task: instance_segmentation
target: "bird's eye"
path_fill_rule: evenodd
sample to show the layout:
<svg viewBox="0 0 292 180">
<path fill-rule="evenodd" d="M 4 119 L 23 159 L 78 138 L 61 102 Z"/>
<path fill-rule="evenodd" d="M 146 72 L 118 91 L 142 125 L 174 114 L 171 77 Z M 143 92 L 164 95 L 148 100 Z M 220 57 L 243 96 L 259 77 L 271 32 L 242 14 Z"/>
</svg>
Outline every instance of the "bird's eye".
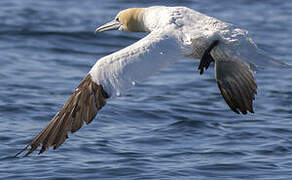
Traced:
<svg viewBox="0 0 292 180">
<path fill-rule="evenodd" d="M 120 22 L 120 18 L 118 17 L 117 16 L 115 20 L 119 22 Z"/>
</svg>

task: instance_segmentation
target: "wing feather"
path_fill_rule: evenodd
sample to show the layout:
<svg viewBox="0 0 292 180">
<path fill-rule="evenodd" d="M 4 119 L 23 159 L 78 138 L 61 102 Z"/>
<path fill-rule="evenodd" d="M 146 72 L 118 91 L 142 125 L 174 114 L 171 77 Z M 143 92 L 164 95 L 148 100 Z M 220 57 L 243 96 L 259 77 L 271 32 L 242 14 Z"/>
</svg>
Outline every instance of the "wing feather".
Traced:
<svg viewBox="0 0 292 180">
<path fill-rule="evenodd" d="M 108 96 L 101 85 L 98 85 L 91 80 L 91 76 L 92 75 L 88 74 L 68 100 L 62 108 L 53 118 L 43 130 L 22 150 L 15 155 L 17 156 L 27 149 L 30 145 L 29 151 L 24 155 L 27 156 L 37 149 L 40 146 L 42 146 L 38 154 L 40 154 L 46 151 L 50 146 L 54 146 L 54 149 L 58 148 L 68 137 L 68 132 L 74 133 L 82 127 L 84 120 L 88 124 L 93 120 L 99 110 L 106 104 L 106 100 Z"/>
<path fill-rule="evenodd" d="M 253 107 L 253 101 L 257 92 L 257 86 L 253 74 L 252 70 L 248 64 L 240 60 L 232 58 L 228 58 L 221 59 L 215 59 L 215 74 L 217 83 L 222 95 L 226 102 L 229 106 L 234 112 L 239 113 L 247 114 L 248 111 L 252 113 L 254 112 Z"/>
</svg>

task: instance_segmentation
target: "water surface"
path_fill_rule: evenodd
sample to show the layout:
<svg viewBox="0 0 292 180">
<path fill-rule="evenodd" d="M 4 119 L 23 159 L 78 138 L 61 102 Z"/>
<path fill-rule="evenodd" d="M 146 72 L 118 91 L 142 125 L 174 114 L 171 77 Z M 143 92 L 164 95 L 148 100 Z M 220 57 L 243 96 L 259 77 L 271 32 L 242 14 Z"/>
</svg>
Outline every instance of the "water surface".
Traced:
<svg viewBox="0 0 292 180">
<path fill-rule="evenodd" d="M 119 10 L 131 7 L 142 7 L 154 5 L 177 5 L 186 6 L 249 30 L 251 36 L 261 48 L 274 58 L 287 62 L 292 63 L 292 10 L 292 1 L 263 0 L 259 1 L 249 0 L 222 0 L 219 4 L 217 0 L 201 1 L 158 1 L 146 0 L 137 2 L 128 0 L 86 1 L 65 1 L 0 0 L 0 124 L 0 179 L 10 180 L 39 179 L 251 179 L 292 179 L 292 70 L 269 69 L 257 71 L 256 78 L 260 88 L 255 103 L 255 114 L 244 116 L 235 114 L 229 109 L 221 96 L 214 79 L 214 72 L 211 67 L 202 77 L 194 69 L 199 65 L 197 60 L 183 59 L 130 90 L 122 96 L 109 101 L 92 123 L 74 134 L 56 151 L 50 150 L 40 156 L 34 154 L 29 157 L 12 158 L 12 156 L 34 137 L 48 122 L 61 107 L 92 66 L 99 58 L 133 43 L 145 35 L 122 32 L 108 32 L 98 35 L 93 34 L 96 27 L 112 19 Z"/>
</svg>

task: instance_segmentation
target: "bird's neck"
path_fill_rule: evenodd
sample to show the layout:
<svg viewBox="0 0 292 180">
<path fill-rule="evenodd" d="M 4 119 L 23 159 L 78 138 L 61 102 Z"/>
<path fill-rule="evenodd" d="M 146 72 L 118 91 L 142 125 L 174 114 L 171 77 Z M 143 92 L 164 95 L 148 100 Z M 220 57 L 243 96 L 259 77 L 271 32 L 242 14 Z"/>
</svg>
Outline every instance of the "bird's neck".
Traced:
<svg viewBox="0 0 292 180">
<path fill-rule="evenodd" d="M 151 32 L 159 28 L 163 27 L 163 23 L 164 25 L 166 23 L 165 16 L 164 8 L 161 8 L 164 6 L 154 6 L 146 8 L 145 8 L 143 12 L 143 22 L 144 30 L 147 32 Z"/>
</svg>

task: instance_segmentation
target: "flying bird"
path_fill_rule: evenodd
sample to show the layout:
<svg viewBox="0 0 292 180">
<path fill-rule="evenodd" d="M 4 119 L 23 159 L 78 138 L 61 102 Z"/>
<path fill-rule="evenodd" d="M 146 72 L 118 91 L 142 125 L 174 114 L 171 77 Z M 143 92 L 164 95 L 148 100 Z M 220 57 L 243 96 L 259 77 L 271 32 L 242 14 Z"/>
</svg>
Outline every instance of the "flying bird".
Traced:
<svg viewBox="0 0 292 180">
<path fill-rule="evenodd" d="M 155 6 L 146 8 L 132 8 L 120 11 L 113 20 L 97 28 L 95 32 L 99 33 L 104 31 L 115 30 L 134 32 L 148 32 L 148 35 L 135 43 L 123 49 L 101 58 L 95 64 L 61 109 L 41 132 L 23 149 L 16 156 L 27 150 L 25 157 L 41 146 L 39 153 L 40 154 L 47 150 L 51 146 L 58 148 L 68 137 L 68 132 L 74 133 L 81 128 L 84 123 L 89 124 L 95 117 L 97 113 L 106 103 L 108 99 L 127 90 L 133 86 L 136 82 L 140 82 L 154 73 L 172 63 L 183 58 L 201 59 L 198 68 L 201 75 L 209 67 L 210 63 L 214 62 L 215 76 L 217 84 L 223 97 L 231 110 L 237 113 L 247 114 L 249 112 L 253 113 L 253 101 L 257 92 L 257 85 L 253 73 L 257 64 L 260 64 L 266 58 L 260 52 L 253 40 L 248 36 L 248 32 L 234 25 L 203 14 L 186 7 L 176 7 Z"/>
</svg>

